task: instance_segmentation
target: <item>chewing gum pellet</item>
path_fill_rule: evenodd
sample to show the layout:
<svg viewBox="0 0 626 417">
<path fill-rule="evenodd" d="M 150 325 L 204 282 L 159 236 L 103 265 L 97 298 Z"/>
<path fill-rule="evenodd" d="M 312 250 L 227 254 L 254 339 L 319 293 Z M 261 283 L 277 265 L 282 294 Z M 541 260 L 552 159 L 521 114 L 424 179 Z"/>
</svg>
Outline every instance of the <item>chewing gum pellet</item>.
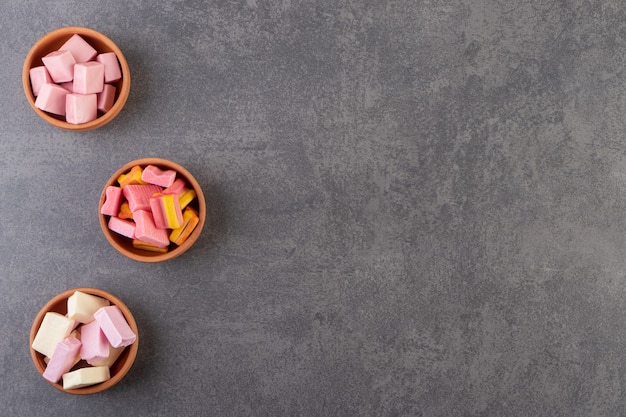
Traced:
<svg viewBox="0 0 626 417">
<path fill-rule="evenodd" d="M 140 249 L 148 251 L 161 253 L 165 253 L 169 250 L 168 249 L 167 247 L 160 247 L 153 244 L 136 239 L 133 239 L 132 243 L 134 248 Z"/>
<path fill-rule="evenodd" d="M 174 243 L 179 246 L 183 244 L 191 234 L 199 222 L 198 214 L 192 207 L 188 206 L 183 213 L 183 223 L 181 227 L 173 230 L 169 237 L 170 241 Z"/>
<path fill-rule="evenodd" d="M 125 174 L 120 175 L 118 178 L 118 182 L 121 188 L 123 188 L 129 185 L 145 185 L 146 183 L 141 179 L 143 170 L 140 166 L 133 166 L 129 172 Z"/>
<path fill-rule="evenodd" d="M 121 219 L 129 220 L 133 219 L 132 211 L 130 210 L 129 203 L 125 200 L 120 206 L 118 216 Z"/>
<path fill-rule="evenodd" d="M 81 347 L 81 341 L 73 337 L 68 337 L 57 344 L 42 376 L 46 379 L 53 383 L 57 382 L 61 379 L 62 375 L 70 371 L 75 362 L 76 357 Z"/>
<path fill-rule="evenodd" d="M 68 299 L 67 304 L 67 317 L 79 323 L 91 323 L 94 319 L 93 314 L 101 307 L 110 305 L 109 301 L 101 297 L 79 291 L 75 291 Z"/>
<path fill-rule="evenodd" d="M 130 209 L 135 217 L 135 212 L 139 210 L 151 210 L 149 198 L 157 193 L 161 192 L 161 187 L 151 184 L 130 184 L 123 187 L 123 194 L 129 204 Z"/>
<path fill-rule="evenodd" d="M 153 165 L 149 165 L 144 168 L 142 175 L 142 180 L 147 183 L 158 185 L 165 188 L 170 187 L 176 179 L 176 171 L 172 170 L 163 170 Z"/>
<path fill-rule="evenodd" d="M 182 212 L 179 203 L 178 198 L 174 195 L 161 195 L 153 198 L 157 200 L 160 206 L 163 220 L 165 224 L 166 228 L 173 229 L 181 227 L 183 222 Z"/>
<path fill-rule="evenodd" d="M 185 207 L 186 207 L 196 198 L 196 194 L 195 190 L 191 189 L 188 189 L 182 193 L 179 197 L 179 204 L 182 211 Z"/>
<path fill-rule="evenodd" d="M 100 308 L 94 315 L 95 319 L 99 325 L 101 330 L 113 347 L 128 346 L 136 340 L 136 335 L 132 330 L 126 320 L 121 310 L 115 305 Z"/>
<path fill-rule="evenodd" d="M 94 367 L 88 367 L 82 368 L 66 373 L 62 375 L 64 389 L 74 389 L 97 384 L 110 379 L 110 370 L 108 366 L 96 366 Z"/>
<path fill-rule="evenodd" d="M 101 214 L 112 216 L 117 216 L 120 208 L 120 204 L 122 197 L 122 190 L 120 187 L 112 186 L 107 186 L 105 193 L 105 201 L 101 209 Z"/>
</svg>

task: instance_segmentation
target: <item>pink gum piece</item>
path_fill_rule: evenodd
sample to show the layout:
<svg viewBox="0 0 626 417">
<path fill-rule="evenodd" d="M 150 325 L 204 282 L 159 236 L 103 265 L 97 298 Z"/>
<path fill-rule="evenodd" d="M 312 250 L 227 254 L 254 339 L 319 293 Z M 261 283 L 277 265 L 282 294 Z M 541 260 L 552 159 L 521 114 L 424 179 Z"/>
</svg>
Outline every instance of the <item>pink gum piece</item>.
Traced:
<svg viewBox="0 0 626 417">
<path fill-rule="evenodd" d="M 99 324 L 100 328 L 112 346 L 116 348 L 122 346 L 127 346 L 131 344 L 136 340 L 136 336 L 128 324 L 121 311 L 118 306 L 112 305 L 111 306 L 103 307 L 96 311 L 94 314 L 95 321 Z"/>
<path fill-rule="evenodd" d="M 144 210 L 139 210 L 133 213 L 133 216 L 136 223 L 135 238 L 142 241 L 155 245 L 162 248 L 169 246 L 169 235 L 167 230 L 157 228 L 151 212 Z"/>
<path fill-rule="evenodd" d="M 57 344 L 44 372 L 43 377 L 49 381 L 55 383 L 59 381 L 64 373 L 69 372 L 75 362 L 76 357 L 81 347 L 81 341 L 80 341 L 74 337 L 68 337 Z"/>
<path fill-rule="evenodd" d="M 88 361 L 100 361 L 109 357 L 109 344 L 108 340 L 102 331 L 98 322 L 94 320 L 90 323 L 86 324 L 81 327 L 81 339 L 82 345 L 80 349 L 80 358 Z"/>
<path fill-rule="evenodd" d="M 42 85 L 48 83 L 52 83 L 52 80 L 45 66 L 37 66 L 39 67 L 34 67 L 29 70 L 30 79 L 32 91 L 34 96 L 38 96 L 40 89 Z"/>
<path fill-rule="evenodd" d="M 66 97 L 66 122 L 74 124 L 87 123 L 97 118 L 97 94 L 81 94 L 69 93 Z"/>
<path fill-rule="evenodd" d="M 163 192 L 163 194 L 174 194 L 180 197 L 181 194 L 188 189 L 186 182 L 181 178 L 177 178 L 171 186 L 167 187 Z"/>
<path fill-rule="evenodd" d="M 109 84 L 105 84 L 101 93 L 98 93 L 97 109 L 103 113 L 105 113 L 111 109 L 114 103 L 116 88 L 115 86 Z"/>
<path fill-rule="evenodd" d="M 35 107 L 47 112 L 63 116 L 66 114 L 66 97 L 69 92 L 65 89 L 55 84 L 43 84 L 35 101 Z"/>
<path fill-rule="evenodd" d="M 144 168 L 142 175 L 142 180 L 148 183 L 158 185 L 162 187 L 170 187 L 174 182 L 176 178 L 176 170 L 163 170 L 153 165 L 149 165 Z"/>
<path fill-rule="evenodd" d="M 73 91 L 82 94 L 89 94 L 102 92 L 104 85 L 104 65 L 101 63 L 93 61 L 90 62 L 78 63 L 74 65 Z"/>
<path fill-rule="evenodd" d="M 73 80 L 74 72 L 74 66 L 76 63 L 75 59 L 69 51 L 54 51 L 41 58 L 52 79 L 56 83 L 68 82 Z"/>
<path fill-rule="evenodd" d="M 105 83 L 115 82 L 122 78 L 121 70 L 119 64 L 116 54 L 113 52 L 109 52 L 97 55 L 96 61 L 104 64 L 104 79 Z"/>
<path fill-rule="evenodd" d="M 108 224 L 108 228 L 113 231 L 128 238 L 132 239 L 135 237 L 136 225 L 132 222 L 128 220 L 117 218 L 119 217 L 110 217 Z"/>
<path fill-rule="evenodd" d="M 72 55 L 77 63 L 80 63 L 90 61 L 97 55 L 97 51 L 86 41 L 78 34 L 75 34 L 59 48 L 59 51 L 69 51 Z"/>
<path fill-rule="evenodd" d="M 161 204 L 159 196 L 154 196 L 149 199 L 150 202 L 151 210 L 153 218 L 156 228 L 161 229 L 167 229 L 167 225 L 165 222 Z"/>
<path fill-rule="evenodd" d="M 129 204 L 130 209 L 133 213 L 138 210 L 150 210 L 149 198 L 155 194 L 162 191 L 162 187 L 152 184 L 141 185 L 135 184 L 131 184 L 123 187 L 123 194 Z"/>
<path fill-rule="evenodd" d="M 122 195 L 122 190 L 120 187 L 112 186 L 108 186 L 105 191 L 105 201 L 101 209 L 101 214 L 105 215 L 114 216 L 118 216 L 121 203 Z"/>
</svg>

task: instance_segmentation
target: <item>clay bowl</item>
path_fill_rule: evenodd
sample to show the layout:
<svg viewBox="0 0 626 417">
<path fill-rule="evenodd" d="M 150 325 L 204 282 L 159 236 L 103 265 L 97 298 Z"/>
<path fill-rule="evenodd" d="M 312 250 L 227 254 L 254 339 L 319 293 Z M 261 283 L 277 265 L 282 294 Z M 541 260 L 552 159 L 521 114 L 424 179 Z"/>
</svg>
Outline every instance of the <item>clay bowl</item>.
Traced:
<svg viewBox="0 0 626 417">
<path fill-rule="evenodd" d="M 22 73 L 22 84 L 27 99 L 31 107 L 43 120 L 56 127 L 72 131 L 86 131 L 95 129 L 105 125 L 111 121 L 120 113 L 128 98 L 131 84 L 130 71 L 127 61 L 119 47 L 110 39 L 104 35 L 92 29 L 76 26 L 70 26 L 57 29 L 43 36 L 31 48 L 24 62 Z M 122 79 L 112 84 L 116 87 L 115 101 L 111 109 L 94 120 L 86 123 L 74 124 L 66 122 L 65 117 L 49 113 L 35 107 L 35 97 L 32 91 L 29 72 L 31 68 L 43 65 L 42 58 L 51 52 L 57 50 L 74 34 L 79 35 L 100 53 L 113 52 L 117 55 L 121 68 Z"/>
<path fill-rule="evenodd" d="M 119 307 L 132 330 L 137 336 L 137 340 L 123 351 L 121 355 L 110 368 L 111 378 L 105 382 L 81 388 L 71 389 L 64 389 L 61 381 L 58 383 L 53 383 L 43 378 L 42 379 L 57 389 L 66 393 L 86 395 L 101 392 L 110 388 L 119 383 L 122 379 L 129 371 L 137 355 L 139 340 L 139 334 L 135 320 L 129 308 L 117 297 L 105 291 L 94 288 L 73 288 L 65 291 L 55 296 L 43 306 L 36 316 L 31 327 L 30 336 L 30 345 L 31 347 L 36 334 L 47 312 L 56 312 L 65 315 L 67 312 L 67 299 L 76 291 L 80 291 L 85 293 L 95 295 L 107 299 L 111 304 Z M 30 347 L 30 354 L 36 368 L 41 376 L 45 370 L 46 366 L 44 360 L 44 356 Z"/>
<path fill-rule="evenodd" d="M 136 261 L 153 263 L 166 261 L 178 257 L 188 250 L 196 241 L 201 234 L 206 218 L 206 208 L 205 197 L 199 184 L 192 174 L 182 166 L 174 162 L 160 158 L 143 158 L 129 162 L 117 170 L 108 180 L 102 190 L 98 207 L 99 222 L 104 235 L 111 245 L 121 254 Z M 144 168 L 149 165 L 154 165 L 163 170 L 173 170 L 177 172 L 177 177 L 185 180 L 188 187 L 194 189 L 196 193 L 196 197 L 189 205 L 198 212 L 199 222 L 187 240 L 179 246 L 171 243 L 166 253 L 155 252 L 136 248 L 132 245 L 132 240 L 115 232 L 111 231 L 108 227 L 109 216 L 101 214 L 101 209 L 106 199 L 106 190 L 108 186 L 118 186 L 118 178 L 132 169 L 136 164 Z"/>
</svg>

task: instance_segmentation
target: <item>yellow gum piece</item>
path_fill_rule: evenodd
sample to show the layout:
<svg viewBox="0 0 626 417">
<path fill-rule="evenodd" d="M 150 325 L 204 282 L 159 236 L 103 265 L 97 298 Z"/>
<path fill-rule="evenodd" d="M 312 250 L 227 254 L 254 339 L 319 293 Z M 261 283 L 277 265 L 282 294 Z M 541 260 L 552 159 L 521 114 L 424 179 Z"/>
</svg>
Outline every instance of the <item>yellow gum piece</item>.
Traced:
<svg viewBox="0 0 626 417">
<path fill-rule="evenodd" d="M 176 207 L 177 203 L 175 195 L 162 195 L 160 198 L 163 213 L 167 227 L 172 229 L 176 229 L 182 226 L 177 215 L 177 212 L 180 212 L 180 208 Z"/>
<path fill-rule="evenodd" d="M 133 219 L 132 211 L 130 209 L 129 204 L 126 200 L 121 204 L 120 209 L 118 215 L 119 218 L 128 220 Z"/>
<path fill-rule="evenodd" d="M 189 189 L 185 191 L 179 196 L 179 203 L 181 210 L 184 210 L 187 205 L 192 202 L 195 198 L 196 194 L 195 190 L 191 189 Z"/>
<path fill-rule="evenodd" d="M 173 230 L 170 235 L 170 240 L 174 243 L 179 246 L 183 244 L 193 231 L 199 222 L 198 213 L 191 207 L 187 207 L 183 212 L 183 225 L 179 228 Z"/>
<path fill-rule="evenodd" d="M 168 251 L 167 247 L 162 248 L 147 242 L 145 242 L 140 240 L 134 239 L 132 242 L 134 248 L 141 249 L 149 251 L 164 253 Z"/>
<path fill-rule="evenodd" d="M 136 185 L 134 184 L 142 185 L 147 184 L 142 180 L 142 176 L 143 170 L 140 166 L 133 166 L 127 174 L 123 174 L 118 177 L 118 182 L 121 188 L 125 187 L 127 185 Z"/>
</svg>

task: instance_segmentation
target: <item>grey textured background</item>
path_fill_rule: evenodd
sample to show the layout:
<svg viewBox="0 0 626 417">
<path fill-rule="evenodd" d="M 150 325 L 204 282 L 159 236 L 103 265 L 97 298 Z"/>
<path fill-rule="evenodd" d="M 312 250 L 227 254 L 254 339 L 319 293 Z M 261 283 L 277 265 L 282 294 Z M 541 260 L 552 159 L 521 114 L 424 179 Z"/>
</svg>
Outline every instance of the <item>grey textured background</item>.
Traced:
<svg viewBox="0 0 626 417">
<path fill-rule="evenodd" d="M 23 1 L 5 4 L 0 15 L 0 115 L 0 266 L 0 414 L 15 416 L 193 416 L 626 416 L 626 298 L 625 221 L 626 195 L 625 88 L 626 4 L 622 1 L 387 0 L 77 1 Z M 60 394 L 37 375 L 28 353 L 28 330 L 38 309 L 57 292 L 77 286 L 94 286 L 113 292 L 130 306 L 140 327 L 141 347 L 133 369 L 119 385 L 100 395 L 81 397 Z M 199 241 L 186 255 L 164 264 L 141 264 L 122 257 L 103 239 L 96 216 L 99 193 L 109 175 L 128 160 L 150 156 L 167 157 L 185 166 L 198 178 L 208 198 L 208 223 Z M 20 79 L 23 59 L 34 42 L 46 32 L 67 25 L 89 26 L 110 36 L 126 54 L 132 73 L 131 97 L 121 115 L 101 130 L 78 134 L 57 130 L 38 119 L 25 100 Z"/>
</svg>

